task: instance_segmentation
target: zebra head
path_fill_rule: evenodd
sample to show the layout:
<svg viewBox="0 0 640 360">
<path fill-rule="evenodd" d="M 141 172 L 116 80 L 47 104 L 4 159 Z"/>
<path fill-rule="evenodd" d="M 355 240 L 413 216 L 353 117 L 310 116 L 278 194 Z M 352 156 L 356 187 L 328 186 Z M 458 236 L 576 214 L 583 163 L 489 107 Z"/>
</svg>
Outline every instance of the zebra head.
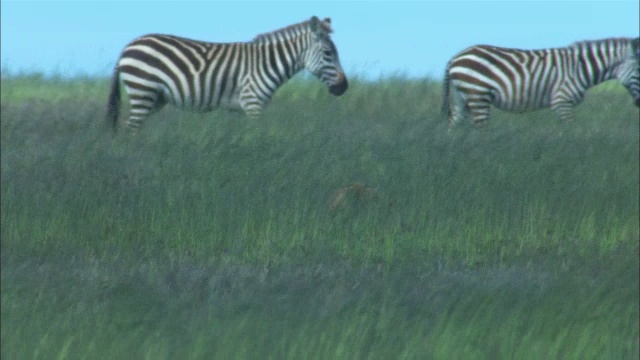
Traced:
<svg viewBox="0 0 640 360">
<path fill-rule="evenodd" d="M 620 66 L 618 72 L 617 77 L 622 84 L 626 87 L 633 98 L 636 106 L 640 107 L 640 38 L 636 38 L 629 41 L 629 50 L 624 60 Z"/>
<path fill-rule="evenodd" d="M 340 63 L 337 48 L 329 36 L 332 31 L 330 26 L 331 20 L 327 18 L 321 21 L 314 15 L 310 21 L 310 42 L 303 56 L 304 67 L 320 80 L 328 87 L 331 94 L 338 96 L 342 95 L 348 88 L 348 82 Z"/>
</svg>

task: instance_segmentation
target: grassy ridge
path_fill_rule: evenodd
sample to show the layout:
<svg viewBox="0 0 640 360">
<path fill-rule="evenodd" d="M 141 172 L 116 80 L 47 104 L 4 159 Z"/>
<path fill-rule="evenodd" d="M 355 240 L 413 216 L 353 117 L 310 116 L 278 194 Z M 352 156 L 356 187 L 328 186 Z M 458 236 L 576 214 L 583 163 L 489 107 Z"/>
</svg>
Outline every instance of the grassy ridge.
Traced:
<svg viewBox="0 0 640 360">
<path fill-rule="evenodd" d="M 606 357 L 638 357 L 638 314 L 638 111 L 620 86 L 594 92 L 577 110 L 577 122 L 561 125 L 550 110 L 515 116 L 495 111 L 485 132 L 464 125 L 447 135 L 446 122 L 439 113 L 441 94 L 438 82 L 389 77 L 372 83 L 353 78 L 348 93 L 335 99 L 319 83 L 296 79 L 279 91 L 263 117 L 255 121 L 235 113 L 190 114 L 167 108 L 147 121 L 138 137 L 112 136 L 103 121 L 108 80 L 45 80 L 36 76 L 2 79 L 2 354 L 12 357 L 91 357 L 99 353 L 111 358 L 130 353 L 157 358 L 265 355 L 275 357 L 385 358 Z"/>
</svg>

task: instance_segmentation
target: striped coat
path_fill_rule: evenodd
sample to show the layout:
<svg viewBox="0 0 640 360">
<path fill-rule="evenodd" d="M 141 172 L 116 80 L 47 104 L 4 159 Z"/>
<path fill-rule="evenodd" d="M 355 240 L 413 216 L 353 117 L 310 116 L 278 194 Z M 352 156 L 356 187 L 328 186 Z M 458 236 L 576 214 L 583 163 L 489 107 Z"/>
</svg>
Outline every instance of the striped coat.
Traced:
<svg viewBox="0 0 640 360">
<path fill-rule="evenodd" d="M 301 70 L 307 69 L 324 83 L 333 95 L 341 95 L 348 89 L 348 82 L 340 64 L 337 49 L 330 37 L 331 32 L 330 19 L 320 20 L 314 16 L 310 20 L 257 36 L 254 41 L 238 43 L 213 43 L 193 40 L 170 35 L 151 34 L 137 38 L 124 48 L 113 74 L 108 104 L 107 117 L 116 127 L 120 104 L 120 83 L 122 82 L 129 96 L 130 108 L 128 124 L 131 129 L 140 128 L 147 117 L 168 103 L 186 111 L 207 112 L 217 108 L 240 109 L 250 116 L 258 116 L 279 87 Z"/>
<path fill-rule="evenodd" d="M 611 38 L 600 40 L 578 42 L 568 47 L 542 50 L 522 50 L 483 45 L 473 46 L 461 52 L 450 60 L 445 73 L 444 88 L 443 111 L 448 113 L 450 127 L 470 115 L 477 126 L 481 126 L 489 117 L 491 104 L 502 110 L 513 112 L 523 112 L 550 107 L 555 110 L 561 120 L 570 120 L 574 118 L 573 108 L 580 103 L 588 89 L 606 80 L 617 79 L 626 87 L 632 96 L 636 106 L 640 106 L 639 38 Z"/>
</svg>

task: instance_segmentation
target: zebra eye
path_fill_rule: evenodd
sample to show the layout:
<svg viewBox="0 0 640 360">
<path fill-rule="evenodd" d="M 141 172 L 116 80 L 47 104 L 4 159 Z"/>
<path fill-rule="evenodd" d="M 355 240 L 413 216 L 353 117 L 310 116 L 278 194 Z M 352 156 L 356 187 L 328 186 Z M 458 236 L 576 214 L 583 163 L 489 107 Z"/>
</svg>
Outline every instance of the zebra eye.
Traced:
<svg viewBox="0 0 640 360">
<path fill-rule="evenodd" d="M 331 57 L 333 54 L 331 50 L 326 49 L 324 50 L 323 51 L 323 55 L 326 57 Z"/>
</svg>

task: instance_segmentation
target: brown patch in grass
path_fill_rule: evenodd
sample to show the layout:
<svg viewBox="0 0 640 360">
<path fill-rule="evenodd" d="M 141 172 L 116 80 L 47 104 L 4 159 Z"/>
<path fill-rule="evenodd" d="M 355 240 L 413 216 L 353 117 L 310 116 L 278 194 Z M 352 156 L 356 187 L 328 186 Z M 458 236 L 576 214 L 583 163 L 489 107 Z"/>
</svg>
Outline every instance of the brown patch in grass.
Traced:
<svg viewBox="0 0 640 360">
<path fill-rule="evenodd" d="M 367 202 L 377 196 L 378 191 L 374 188 L 360 182 L 355 182 L 341 187 L 335 191 L 329 202 L 329 210 L 333 211 L 344 206 L 348 199 L 353 199 L 354 202 L 359 203 Z"/>
</svg>

